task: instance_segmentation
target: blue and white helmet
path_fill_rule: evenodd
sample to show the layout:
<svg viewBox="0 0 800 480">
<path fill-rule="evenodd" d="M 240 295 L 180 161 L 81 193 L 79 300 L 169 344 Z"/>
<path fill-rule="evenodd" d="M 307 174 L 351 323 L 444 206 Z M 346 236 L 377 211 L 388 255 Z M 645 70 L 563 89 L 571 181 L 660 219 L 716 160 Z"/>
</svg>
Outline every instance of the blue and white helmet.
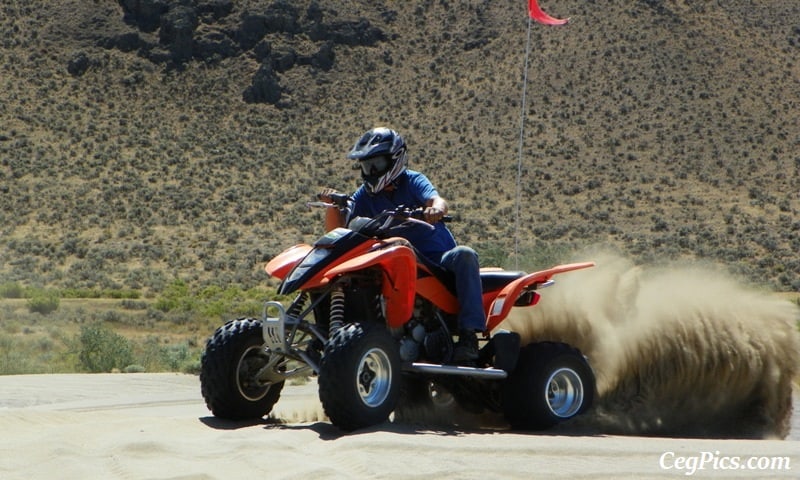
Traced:
<svg viewBox="0 0 800 480">
<path fill-rule="evenodd" d="M 348 159 L 357 160 L 365 187 L 370 193 L 378 193 L 397 178 L 407 167 L 407 147 L 401 135 L 395 131 L 387 128 L 379 127 L 370 130 L 361 136 L 347 155 Z"/>
</svg>

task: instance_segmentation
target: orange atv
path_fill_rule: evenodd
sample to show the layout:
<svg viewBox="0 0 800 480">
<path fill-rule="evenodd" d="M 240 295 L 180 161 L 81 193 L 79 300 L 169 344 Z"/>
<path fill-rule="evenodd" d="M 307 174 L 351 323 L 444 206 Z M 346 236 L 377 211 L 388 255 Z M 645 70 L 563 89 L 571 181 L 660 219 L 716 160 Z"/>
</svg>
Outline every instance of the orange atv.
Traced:
<svg viewBox="0 0 800 480">
<path fill-rule="evenodd" d="M 220 327 L 208 341 L 201 360 L 201 392 L 214 416 L 229 419 L 261 418 L 271 412 L 287 379 L 312 373 L 318 376 L 320 402 L 331 422 L 347 432 L 385 422 L 392 412 L 414 402 L 433 403 L 446 396 L 473 413 L 486 409 L 503 414 L 513 429 L 544 429 L 582 413 L 592 404 L 596 379 L 585 357 L 576 349 L 563 343 L 545 342 L 520 346 L 520 335 L 497 328 L 514 307 L 528 308 L 537 305 L 540 289 L 552 285 L 555 274 L 591 267 L 593 262 L 562 265 L 534 273 L 482 268 L 483 303 L 487 317 L 487 327 L 476 366 L 452 365 L 458 306 L 451 274 L 422 257 L 398 232 L 412 224 L 430 225 L 419 219 L 421 211 L 399 208 L 372 218 L 356 218 L 345 228 L 332 229 L 313 244 L 296 244 L 267 263 L 266 273 L 281 280 L 278 295 L 297 294 L 292 303 L 266 302 L 262 319 L 246 318 L 233 320 Z M 313 202 L 308 205 L 347 208 L 348 196 L 335 194 L 332 204 Z"/>
</svg>

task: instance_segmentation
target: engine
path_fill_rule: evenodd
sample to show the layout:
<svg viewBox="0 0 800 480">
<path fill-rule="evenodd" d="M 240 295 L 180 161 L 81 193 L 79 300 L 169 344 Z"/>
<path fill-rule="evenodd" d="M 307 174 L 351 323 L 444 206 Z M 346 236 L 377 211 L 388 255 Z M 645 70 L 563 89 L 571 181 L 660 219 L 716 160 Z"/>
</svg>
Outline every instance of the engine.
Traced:
<svg viewBox="0 0 800 480">
<path fill-rule="evenodd" d="M 400 355 L 402 360 L 407 362 L 422 361 L 434 363 L 444 363 L 452 356 L 453 344 L 452 337 L 447 327 L 447 320 L 442 312 L 437 309 L 428 301 L 420 297 L 416 297 L 413 317 L 404 328 L 404 334 L 400 341 Z"/>
</svg>

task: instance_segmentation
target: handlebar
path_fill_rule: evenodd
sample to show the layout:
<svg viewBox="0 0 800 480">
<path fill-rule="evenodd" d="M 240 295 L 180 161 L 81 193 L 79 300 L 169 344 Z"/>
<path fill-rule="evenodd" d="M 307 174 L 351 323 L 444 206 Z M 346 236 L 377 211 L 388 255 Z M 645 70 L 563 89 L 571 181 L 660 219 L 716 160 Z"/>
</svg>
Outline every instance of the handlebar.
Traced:
<svg viewBox="0 0 800 480">
<path fill-rule="evenodd" d="M 373 221 L 382 222 L 380 230 L 384 232 L 388 232 L 397 228 L 402 228 L 410 223 L 424 227 L 431 230 L 435 229 L 434 225 L 424 220 L 424 208 L 413 209 L 401 206 L 394 209 L 386 210 L 373 218 Z M 452 216 L 446 215 L 439 221 L 448 222 L 452 221 Z"/>
<path fill-rule="evenodd" d="M 435 227 L 424 219 L 424 207 L 412 208 L 400 206 L 394 209 L 385 210 L 373 218 L 376 220 L 385 220 L 382 229 L 390 229 L 394 220 L 418 224 L 432 229 Z M 332 193 L 324 195 L 321 193 L 316 196 L 321 201 L 311 202 L 307 202 L 307 207 L 314 207 L 337 208 L 342 211 L 347 210 L 351 207 L 352 197 L 346 194 L 336 193 Z M 453 221 L 453 217 L 449 215 L 444 215 L 440 221 L 448 223 Z M 323 197 L 330 197 L 330 202 L 322 201 Z"/>
<path fill-rule="evenodd" d="M 413 219 L 424 220 L 424 208 L 418 208 L 410 211 L 408 217 Z M 448 223 L 453 221 L 453 217 L 449 215 L 444 215 L 440 221 Z"/>
</svg>

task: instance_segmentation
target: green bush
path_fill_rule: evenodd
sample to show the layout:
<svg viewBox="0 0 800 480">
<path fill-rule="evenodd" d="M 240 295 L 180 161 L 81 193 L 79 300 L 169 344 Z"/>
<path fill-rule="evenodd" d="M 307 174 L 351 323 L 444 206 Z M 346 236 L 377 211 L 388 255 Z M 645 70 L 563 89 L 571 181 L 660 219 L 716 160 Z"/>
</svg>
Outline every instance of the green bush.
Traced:
<svg viewBox="0 0 800 480">
<path fill-rule="evenodd" d="M 54 312 L 59 308 L 60 300 L 57 294 L 52 292 L 36 292 L 28 299 L 27 304 L 29 311 L 33 313 L 39 313 L 45 315 Z"/>
<path fill-rule="evenodd" d="M 134 362 L 133 351 L 130 342 L 124 337 L 101 326 L 95 325 L 82 326 L 78 341 L 79 345 L 79 360 L 81 367 L 92 373 L 109 372 L 115 369 L 123 369 Z"/>
<path fill-rule="evenodd" d="M 181 310 L 188 311 L 192 309 L 192 300 L 189 294 L 189 290 L 187 284 L 181 280 L 175 280 L 166 287 L 159 298 L 154 302 L 153 307 L 163 312 L 168 312 L 174 310 Z"/>
<path fill-rule="evenodd" d="M 145 301 L 141 301 L 128 299 L 123 299 L 120 304 L 123 309 L 128 310 L 146 310 L 149 304 Z"/>
<path fill-rule="evenodd" d="M 230 315 L 253 316 L 260 314 L 265 299 L 275 297 L 274 290 L 259 288 L 253 288 L 245 290 L 237 286 L 229 286 L 225 288 L 217 286 L 208 286 L 196 292 L 191 290 L 184 280 L 176 280 L 167 286 L 153 304 L 153 308 L 164 313 L 173 312 L 192 312 L 210 318 L 214 317 L 223 318 Z"/>
<path fill-rule="evenodd" d="M 7 282 L 0 285 L 0 297 L 5 298 L 24 298 L 24 289 L 19 283 L 15 282 Z"/>
<path fill-rule="evenodd" d="M 181 371 L 188 372 L 194 369 L 194 365 L 199 360 L 200 352 L 199 350 L 184 342 L 175 344 L 161 344 L 162 339 L 157 336 L 150 336 L 138 345 L 141 350 L 137 356 L 137 359 L 146 371 Z"/>
</svg>

